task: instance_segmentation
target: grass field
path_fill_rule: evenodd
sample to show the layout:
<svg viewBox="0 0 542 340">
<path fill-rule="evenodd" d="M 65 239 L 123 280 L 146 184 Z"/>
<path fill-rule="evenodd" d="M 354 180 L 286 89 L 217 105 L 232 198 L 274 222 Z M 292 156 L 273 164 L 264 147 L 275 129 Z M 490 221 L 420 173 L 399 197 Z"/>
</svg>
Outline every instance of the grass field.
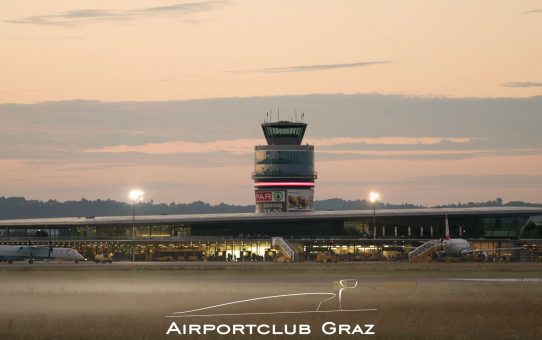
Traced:
<svg viewBox="0 0 542 340">
<path fill-rule="evenodd" d="M 182 324 L 299 324 L 310 324 L 312 331 L 308 339 L 348 339 L 360 336 L 340 335 L 324 335 L 319 328 L 326 321 L 347 324 L 375 324 L 373 339 L 542 339 L 542 264 L 503 263 L 365 263 L 309 264 L 241 263 L 134 264 L 126 263 L 96 265 L 90 264 L 21 263 L 10 265 L 1 263 L 0 268 L 0 339 L 125 339 L 189 338 L 185 335 L 164 335 L 172 321 Z M 336 280 L 357 279 L 358 287 L 344 291 L 342 309 L 378 309 L 373 311 L 325 313 L 246 315 L 168 318 L 173 313 L 232 301 L 271 295 L 311 292 L 338 292 Z M 230 314 L 252 312 L 301 311 L 314 310 L 321 297 L 295 297 L 258 301 L 218 308 L 204 313 Z M 213 335 L 194 337 L 198 339 L 254 339 L 294 338 L 290 336 Z M 338 310 L 338 300 L 334 299 L 322 304 L 322 310 Z"/>
</svg>

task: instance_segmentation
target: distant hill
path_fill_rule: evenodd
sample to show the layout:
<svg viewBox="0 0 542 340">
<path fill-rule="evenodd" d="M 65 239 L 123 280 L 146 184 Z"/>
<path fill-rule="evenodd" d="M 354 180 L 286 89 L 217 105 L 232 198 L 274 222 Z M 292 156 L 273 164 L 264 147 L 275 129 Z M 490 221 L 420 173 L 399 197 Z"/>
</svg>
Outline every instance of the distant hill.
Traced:
<svg viewBox="0 0 542 340">
<path fill-rule="evenodd" d="M 0 197 L 0 219 L 40 218 L 57 217 L 102 216 L 120 216 L 132 214 L 132 204 L 110 200 L 88 200 L 83 198 L 79 201 L 68 201 L 62 202 L 55 200 L 42 201 L 38 200 L 28 200 L 22 197 Z M 199 201 L 186 204 L 182 203 L 156 204 L 152 201 L 137 204 L 137 215 L 179 214 L 197 214 L 254 212 L 255 205 L 231 205 L 223 203 L 215 205 Z M 364 200 L 345 200 L 336 198 L 315 201 L 315 210 L 347 210 L 372 209 L 372 204 Z M 452 208 L 475 207 L 508 206 L 542 207 L 542 204 L 536 204 L 517 201 L 503 203 L 502 199 L 498 198 L 492 201 L 460 203 L 438 206 Z M 401 209 L 424 208 L 423 206 L 406 203 L 400 204 L 378 203 L 377 209 Z"/>
<path fill-rule="evenodd" d="M 542 207 L 542 204 L 536 203 L 530 203 L 519 201 L 512 201 L 505 203 L 503 202 L 502 198 L 496 198 L 495 200 L 483 202 L 476 202 L 460 203 L 435 206 L 435 208 L 458 208 L 481 207 L 496 207 L 500 206 L 511 207 Z"/>
<path fill-rule="evenodd" d="M 365 200 L 355 200 L 353 201 L 336 198 L 317 201 L 314 202 L 314 210 L 350 210 L 369 209 L 373 209 L 373 204 Z M 402 209 L 423 208 L 423 206 L 419 205 L 410 204 L 406 203 L 400 204 L 378 203 L 377 206 L 378 209 Z"/>
<path fill-rule="evenodd" d="M 103 216 L 123 216 L 132 214 L 132 205 L 127 203 L 110 200 L 88 200 L 83 198 L 79 201 L 68 201 L 62 202 L 55 200 L 42 201 L 36 200 L 28 200 L 22 197 L 0 197 L 0 219 L 36 218 L 55 217 Z M 136 210 L 138 215 L 181 214 L 232 213 L 237 212 L 253 212 L 256 206 L 250 205 L 244 206 L 223 204 L 213 205 L 200 201 L 196 201 L 188 204 L 178 203 L 162 204 L 156 204 L 152 201 L 138 204 Z"/>
</svg>

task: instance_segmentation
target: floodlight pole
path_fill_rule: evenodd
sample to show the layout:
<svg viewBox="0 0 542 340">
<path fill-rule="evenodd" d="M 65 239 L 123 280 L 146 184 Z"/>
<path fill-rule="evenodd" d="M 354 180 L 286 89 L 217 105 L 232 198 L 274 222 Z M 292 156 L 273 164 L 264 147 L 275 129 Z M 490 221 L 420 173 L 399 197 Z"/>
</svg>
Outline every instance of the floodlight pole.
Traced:
<svg viewBox="0 0 542 340">
<path fill-rule="evenodd" d="M 376 235 L 377 231 L 376 226 L 376 200 L 377 199 L 373 200 L 373 223 L 374 235 L 374 239 L 376 239 Z"/>
<path fill-rule="evenodd" d="M 132 262 L 135 262 L 135 200 L 133 200 L 132 203 L 133 210 L 132 228 Z"/>
<path fill-rule="evenodd" d="M 371 192 L 369 196 L 369 200 L 373 203 L 373 231 L 374 229 L 373 239 L 376 239 L 376 235 L 377 231 L 376 226 L 376 204 L 377 202 L 380 198 L 380 194 L 376 192 Z"/>
<path fill-rule="evenodd" d="M 135 262 L 135 242 L 136 238 L 135 225 L 135 207 L 136 203 L 144 201 L 143 200 L 143 191 L 139 190 L 131 190 L 129 194 L 130 199 L 132 202 L 132 262 Z"/>
</svg>

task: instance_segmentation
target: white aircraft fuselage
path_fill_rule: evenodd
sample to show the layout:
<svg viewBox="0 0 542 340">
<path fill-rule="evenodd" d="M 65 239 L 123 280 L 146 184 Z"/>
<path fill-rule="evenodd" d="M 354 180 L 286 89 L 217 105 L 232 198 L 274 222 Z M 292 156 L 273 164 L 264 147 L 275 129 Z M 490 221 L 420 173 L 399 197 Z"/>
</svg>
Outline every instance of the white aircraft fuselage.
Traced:
<svg viewBox="0 0 542 340">
<path fill-rule="evenodd" d="M 447 256 L 454 256 L 461 257 L 470 252 L 471 252 L 470 243 L 464 239 L 457 238 L 455 239 L 448 239 L 443 241 L 442 246 L 444 251 Z"/>
<path fill-rule="evenodd" d="M 0 261 L 5 261 L 10 262 L 18 260 L 52 260 L 54 259 L 59 260 L 80 261 L 84 260 L 84 257 L 74 249 L 68 248 L 53 247 L 44 245 L 42 246 L 24 246 L 4 245 L 0 245 Z"/>
</svg>

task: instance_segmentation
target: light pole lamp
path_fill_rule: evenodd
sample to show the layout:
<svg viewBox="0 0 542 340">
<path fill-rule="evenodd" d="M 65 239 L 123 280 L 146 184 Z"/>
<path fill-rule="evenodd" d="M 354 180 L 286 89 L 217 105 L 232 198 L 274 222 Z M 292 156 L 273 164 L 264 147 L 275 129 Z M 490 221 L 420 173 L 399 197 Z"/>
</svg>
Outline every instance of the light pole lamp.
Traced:
<svg viewBox="0 0 542 340">
<path fill-rule="evenodd" d="M 134 263 L 135 259 L 135 244 L 133 243 L 135 240 L 135 207 L 136 203 L 139 203 L 143 201 L 143 195 L 144 195 L 143 191 L 136 189 L 130 191 L 129 196 L 129 197 L 132 202 L 132 213 L 133 211 L 132 220 L 132 241 L 133 246 L 132 251 L 132 260 Z"/>
<path fill-rule="evenodd" d="M 380 194 L 376 192 L 371 192 L 369 196 L 369 200 L 373 205 L 373 225 L 374 235 L 374 239 L 376 239 L 376 231 L 377 233 L 376 226 L 376 205 L 377 203 L 380 199 Z"/>
</svg>

